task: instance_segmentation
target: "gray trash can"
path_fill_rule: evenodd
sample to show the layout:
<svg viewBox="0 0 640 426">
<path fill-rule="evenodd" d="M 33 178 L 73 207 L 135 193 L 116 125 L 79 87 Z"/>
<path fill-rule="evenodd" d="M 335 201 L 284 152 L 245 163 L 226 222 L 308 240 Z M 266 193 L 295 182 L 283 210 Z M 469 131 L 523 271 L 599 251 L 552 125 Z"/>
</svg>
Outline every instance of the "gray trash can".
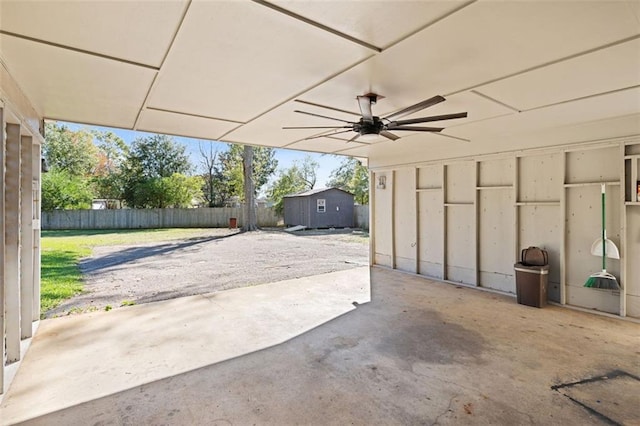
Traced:
<svg viewBox="0 0 640 426">
<path fill-rule="evenodd" d="M 520 304 L 540 308 L 546 306 L 547 302 L 547 294 L 549 267 L 548 265 L 542 266 L 531 266 L 516 262 L 515 266 L 517 303 Z"/>
</svg>

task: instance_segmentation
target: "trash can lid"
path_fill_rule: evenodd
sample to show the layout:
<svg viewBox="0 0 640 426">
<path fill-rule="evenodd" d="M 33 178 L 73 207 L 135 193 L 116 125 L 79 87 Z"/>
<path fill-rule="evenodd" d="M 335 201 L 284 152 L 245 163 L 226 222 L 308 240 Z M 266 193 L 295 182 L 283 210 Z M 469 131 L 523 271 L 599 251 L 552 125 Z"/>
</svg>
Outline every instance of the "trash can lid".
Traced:
<svg viewBox="0 0 640 426">
<path fill-rule="evenodd" d="M 522 263 L 515 263 L 514 266 L 515 271 L 529 273 L 544 275 L 549 273 L 549 265 L 539 266 L 532 266 L 526 265 Z"/>
</svg>

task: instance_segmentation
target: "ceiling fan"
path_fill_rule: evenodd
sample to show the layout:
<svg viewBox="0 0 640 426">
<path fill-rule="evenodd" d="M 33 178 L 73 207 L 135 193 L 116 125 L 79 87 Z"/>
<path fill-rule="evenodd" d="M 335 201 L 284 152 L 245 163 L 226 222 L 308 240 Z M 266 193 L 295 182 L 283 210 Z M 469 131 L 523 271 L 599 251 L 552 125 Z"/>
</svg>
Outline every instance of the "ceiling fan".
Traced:
<svg viewBox="0 0 640 426">
<path fill-rule="evenodd" d="M 404 120 L 399 120 L 399 118 L 409 115 L 447 100 L 443 97 L 438 95 L 381 118 L 373 115 L 372 107 L 382 96 L 372 93 L 361 96 L 356 96 L 362 117 L 357 121 L 350 121 L 298 110 L 293 112 L 346 123 L 341 126 L 318 126 L 284 127 L 282 129 L 334 129 L 336 132 L 309 137 L 304 140 L 332 136 L 339 134 L 351 132 L 356 132 L 355 136 L 349 139 L 349 143 L 361 137 L 365 139 L 379 135 L 391 140 L 396 140 L 402 137 L 390 132 L 403 131 L 426 132 L 441 132 L 444 128 L 438 127 L 415 127 L 410 125 L 414 124 L 462 118 L 468 117 L 466 112 L 416 118 Z M 352 112 L 303 101 L 297 100 L 295 101 L 344 113 L 353 114 Z"/>
</svg>

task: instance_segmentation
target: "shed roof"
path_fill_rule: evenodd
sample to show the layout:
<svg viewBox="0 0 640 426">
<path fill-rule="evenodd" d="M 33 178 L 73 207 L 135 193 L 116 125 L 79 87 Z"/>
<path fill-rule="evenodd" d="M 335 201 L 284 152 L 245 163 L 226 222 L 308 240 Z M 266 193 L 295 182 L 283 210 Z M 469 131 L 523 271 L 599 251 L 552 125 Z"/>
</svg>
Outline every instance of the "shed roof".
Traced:
<svg viewBox="0 0 640 426">
<path fill-rule="evenodd" d="M 291 197 L 303 197 L 312 195 L 320 193 L 327 191 L 334 190 L 340 191 L 350 195 L 354 195 L 349 192 L 343 190 L 339 188 L 316 188 L 318 189 L 313 189 L 293 194 L 291 194 L 284 196 L 284 198 Z"/>
</svg>

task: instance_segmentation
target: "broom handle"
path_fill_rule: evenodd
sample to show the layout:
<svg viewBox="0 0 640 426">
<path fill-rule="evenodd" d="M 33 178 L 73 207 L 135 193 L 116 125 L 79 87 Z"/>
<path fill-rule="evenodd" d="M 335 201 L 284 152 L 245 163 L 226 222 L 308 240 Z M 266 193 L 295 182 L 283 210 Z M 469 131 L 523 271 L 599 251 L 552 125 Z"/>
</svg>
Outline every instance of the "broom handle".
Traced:
<svg viewBox="0 0 640 426">
<path fill-rule="evenodd" d="M 601 209 L 602 215 L 601 213 L 602 225 L 602 271 L 606 271 L 606 241 L 605 218 L 605 184 L 601 184 Z"/>
</svg>

